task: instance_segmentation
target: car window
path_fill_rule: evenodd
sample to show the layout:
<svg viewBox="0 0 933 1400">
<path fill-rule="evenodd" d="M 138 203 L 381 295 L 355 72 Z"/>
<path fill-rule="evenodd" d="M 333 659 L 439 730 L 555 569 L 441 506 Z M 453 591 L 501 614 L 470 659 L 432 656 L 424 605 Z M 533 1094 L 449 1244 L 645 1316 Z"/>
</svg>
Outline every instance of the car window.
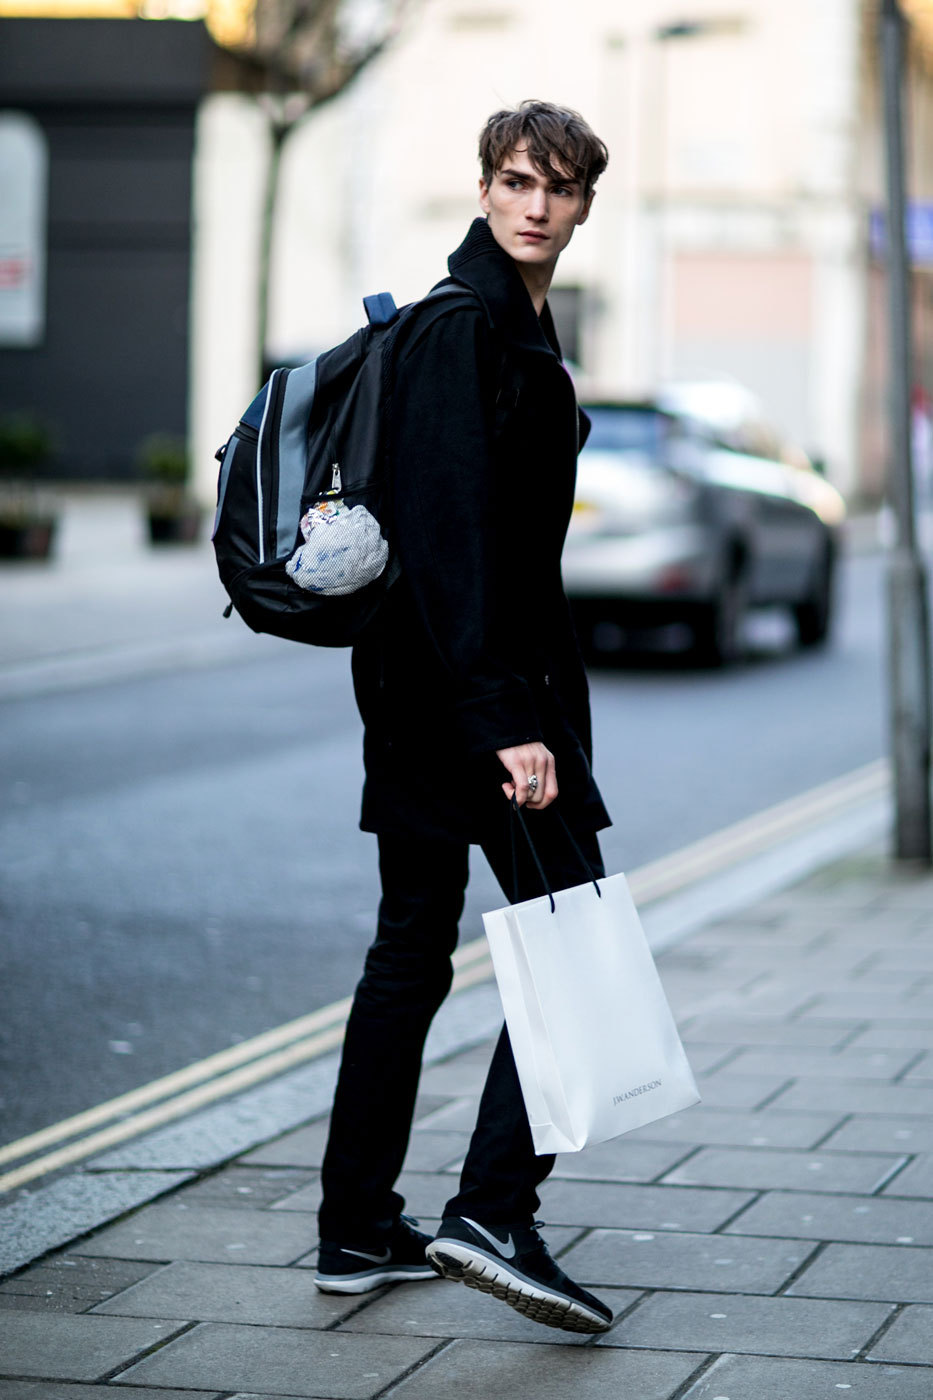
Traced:
<svg viewBox="0 0 933 1400">
<path fill-rule="evenodd" d="M 614 407 L 596 405 L 584 407 L 592 422 L 592 428 L 586 444 L 587 450 L 626 452 L 634 451 L 655 455 L 659 453 L 668 439 L 671 424 L 667 416 L 647 407 Z"/>
</svg>

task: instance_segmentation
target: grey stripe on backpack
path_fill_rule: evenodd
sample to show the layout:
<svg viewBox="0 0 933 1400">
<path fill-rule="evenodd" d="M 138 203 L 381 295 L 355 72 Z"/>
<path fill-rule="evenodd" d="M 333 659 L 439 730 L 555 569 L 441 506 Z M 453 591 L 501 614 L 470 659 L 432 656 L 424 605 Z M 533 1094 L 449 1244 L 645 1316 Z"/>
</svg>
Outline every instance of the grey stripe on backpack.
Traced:
<svg viewBox="0 0 933 1400">
<path fill-rule="evenodd" d="M 317 378 L 317 357 L 311 361 L 290 371 L 286 383 L 279 434 L 278 489 L 275 547 L 275 558 L 289 556 L 294 549 L 307 466 L 308 419 L 312 410 Z"/>
<path fill-rule="evenodd" d="M 218 499 L 211 539 L 216 535 L 222 512 L 231 469 L 238 444 L 238 440 L 235 436 L 230 438 L 222 459 L 218 487 Z"/>
</svg>

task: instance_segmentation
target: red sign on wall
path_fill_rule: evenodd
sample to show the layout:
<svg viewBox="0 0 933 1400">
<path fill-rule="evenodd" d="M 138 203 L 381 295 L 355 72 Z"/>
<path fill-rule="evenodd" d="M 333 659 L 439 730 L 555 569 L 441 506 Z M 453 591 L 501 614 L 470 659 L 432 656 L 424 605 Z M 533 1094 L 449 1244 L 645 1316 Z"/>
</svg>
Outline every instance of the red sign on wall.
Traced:
<svg viewBox="0 0 933 1400">
<path fill-rule="evenodd" d="M 0 188 L 4 192 L 0 204 L 0 347 L 32 347 L 42 342 L 45 328 L 45 278 L 46 200 L 48 158 L 45 136 L 37 122 L 27 114 L 14 111 L 0 111 Z"/>
</svg>

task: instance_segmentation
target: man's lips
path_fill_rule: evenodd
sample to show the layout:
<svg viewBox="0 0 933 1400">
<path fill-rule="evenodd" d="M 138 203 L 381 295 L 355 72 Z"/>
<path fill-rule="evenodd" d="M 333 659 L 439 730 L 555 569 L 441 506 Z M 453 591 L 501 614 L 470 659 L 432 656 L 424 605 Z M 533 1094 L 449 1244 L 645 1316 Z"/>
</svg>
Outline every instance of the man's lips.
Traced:
<svg viewBox="0 0 933 1400">
<path fill-rule="evenodd" d="M 519 236 L 536 242 L 545 241 L 549 238 L 549 235 L 533 230 L 524 230 L 519 232 Z"/>
</svg>

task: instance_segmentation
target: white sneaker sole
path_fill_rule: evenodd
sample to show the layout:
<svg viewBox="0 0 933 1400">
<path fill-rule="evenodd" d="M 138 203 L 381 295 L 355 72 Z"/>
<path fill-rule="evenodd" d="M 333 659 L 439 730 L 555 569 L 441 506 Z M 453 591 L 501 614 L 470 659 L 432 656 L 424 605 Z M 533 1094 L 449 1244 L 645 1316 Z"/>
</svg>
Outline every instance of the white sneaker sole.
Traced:
<svg viewBox="0 0 933 1400">
<path fill-rule="evenodd" d="M 421 1265 L 414 1265 L 408 1268 L 396 1268 L 350 1275 L 317 1275 L 314 1279 L 314 1283 L 318 1290 L 325 1293 L 348 1294 L 362 1294 L 389 1283 L 433 1280 L 438 1276 L 435 1269 Z"/>
<path fill-rule="evenodd" d="M 595 1333 L 609 1330 L 610 1322 L 581 1303 L 533 1282 L 501 1261 L 477 1248 L 458 1241 L 438 1240 L 427 1246 L 426 1257 L 441 1276 L 498 1298 L 531 1320 L 546 1326 L 579 1333 Z"/>
</svg>

